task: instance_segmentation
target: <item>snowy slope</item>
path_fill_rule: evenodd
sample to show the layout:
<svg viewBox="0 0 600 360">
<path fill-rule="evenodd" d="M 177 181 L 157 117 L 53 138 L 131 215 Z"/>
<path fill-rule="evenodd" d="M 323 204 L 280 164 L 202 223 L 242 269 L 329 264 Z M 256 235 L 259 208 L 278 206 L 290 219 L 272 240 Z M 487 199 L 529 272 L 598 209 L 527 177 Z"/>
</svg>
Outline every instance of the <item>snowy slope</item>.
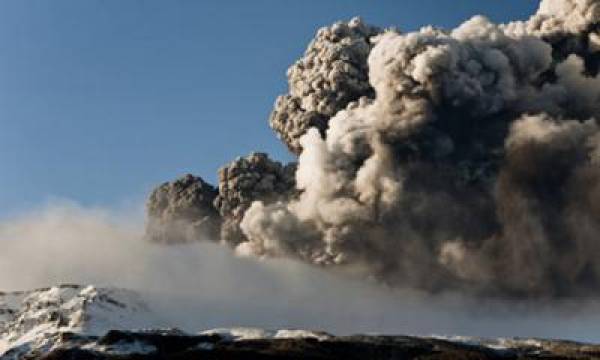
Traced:
<svg viewBox="0 0 600 360">
<path fill-rule="evenodd" d="M 15 358 L 34 349 L 45 352 L 63 342 L 67 334 L 75 333 L 83 337 L 100 336 L 112 329 L 133 329 L 147 325 L 153 316 L 136 293 L 121 289 L 100 289 L 92 286 L 63 285 L 54 287 L 22 292 L 0 293 L 0 356 L 12 348 L 11 357 Z"/>
</svg>

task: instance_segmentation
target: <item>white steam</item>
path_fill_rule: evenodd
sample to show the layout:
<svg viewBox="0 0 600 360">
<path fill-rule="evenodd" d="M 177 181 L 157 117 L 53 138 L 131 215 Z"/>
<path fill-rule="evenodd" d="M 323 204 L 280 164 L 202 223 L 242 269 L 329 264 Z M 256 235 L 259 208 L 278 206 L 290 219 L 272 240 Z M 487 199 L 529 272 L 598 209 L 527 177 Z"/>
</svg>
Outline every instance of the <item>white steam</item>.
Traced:
<svg viewBox="0 0 600 360">
<path fill-rule="evenodd" d="M 133 211 L 118 211 L 84 208 L 71 203 L 59 203 L 0 223 L 0 290 L 26 289 L 68 282 L 130 288 L 140 290 L 164 322 L 156 326 L 178 326 L 191 331 L 222 326 L 256 326 L 270 328 L 302 328 L 326 330 L 337 333 L 376 332 L 420 334 L 426 335 L 436 333 L 494 336 L 537 336 L 571 338 L 583 340 L 600 340 L 593 335 L 600 333 L 600 326 L 591 303 L 588 307 L 578 304 L 577 309 L 588 308 L 589 315 L 575 316 L 570 310 L 573 304 L 565 303 L 557 308 L 539 308 L 531 313 L 531 305 L 520 303 L 480 302 L 449 294 L 435 297 L 412 291 L 390 290 L 287 260 L 261 261 L 233 257 L 228 250 L 210 243 L 195 243 L 176 246 L 162 246 L 142 240 L 143 226 L 140 215 Z"/>
</svg>

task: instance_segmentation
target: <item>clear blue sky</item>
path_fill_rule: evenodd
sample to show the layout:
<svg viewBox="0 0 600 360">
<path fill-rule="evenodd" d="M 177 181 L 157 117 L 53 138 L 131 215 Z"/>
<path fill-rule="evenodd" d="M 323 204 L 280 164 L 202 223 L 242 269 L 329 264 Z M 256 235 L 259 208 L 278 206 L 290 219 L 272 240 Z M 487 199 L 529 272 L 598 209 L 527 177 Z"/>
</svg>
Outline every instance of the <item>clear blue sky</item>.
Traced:
<svg viewBox="0 0 600 360">
<path fill-rule="evenodd" d="M 265 151 L 282 160 L 291 159 L 268 127 L 267 119 L 275 97 L 286 90 L 285 69 L 301 55 L 317 28 L 339 20 L 361 15 L 367 22 L 385 27 L 394 26 L 406 31 L 428 24 L 451 28 L 474 14 L 484 14 L 498 22 L 526 18 L 538 7 L 536 0 L 364 0 L 240 1 L 30 0 L 3 0 L 0 4 L 0 217 L 26 210 L 54 197 L 71 199 L 86 205 L 104 206 L 142 199 L 152 186 L 187 172 L 196 173 L 214 182 L 217 168 L 239 155 L 244 155 L 254 150 Z"/>
</svg>

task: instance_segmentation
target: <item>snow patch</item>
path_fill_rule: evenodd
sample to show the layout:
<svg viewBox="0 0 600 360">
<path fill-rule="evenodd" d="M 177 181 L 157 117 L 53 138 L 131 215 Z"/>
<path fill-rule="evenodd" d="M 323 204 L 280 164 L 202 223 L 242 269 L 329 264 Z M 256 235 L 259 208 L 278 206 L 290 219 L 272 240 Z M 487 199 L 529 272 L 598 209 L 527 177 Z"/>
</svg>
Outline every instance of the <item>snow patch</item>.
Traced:
<svg viewBox="0 0 600 360">
<path fill-rule="evenodd" d="M 137 341 L 129 342 L 122 341 L 115 344 L 109 345 L 93 345 L 87 348 L 108 354 L 113 355 L 120 355 L 143 354 L 149 354 L 157 352 L 157 348 L 152 345 Z"/>
<path fill-rule="evenodd" d="M 234 341 L 260 339 L 293 339 L 314 338 L 320 340 L 325 340 L 331 338 L 331 335 L 324 332 L 296 329 L 290 329 L 268 330 L 259 328 L 245 327 L 236 327 L 232 328 L 220 328 L 208 330 L 200 332 L 201 335 L 218 335 L 223 339 L 229 341 Z"/>
</svg>

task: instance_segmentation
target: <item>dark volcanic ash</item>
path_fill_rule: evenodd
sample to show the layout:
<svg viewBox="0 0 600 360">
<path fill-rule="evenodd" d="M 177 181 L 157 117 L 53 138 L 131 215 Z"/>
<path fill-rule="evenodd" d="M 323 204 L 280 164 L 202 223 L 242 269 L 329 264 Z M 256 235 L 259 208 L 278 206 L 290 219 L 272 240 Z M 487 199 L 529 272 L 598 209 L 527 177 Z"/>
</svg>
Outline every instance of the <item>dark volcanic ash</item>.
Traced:
<svg viewBox="0 0 600 360">
<path fill-rule="evenodd" d="M 291 257 L 322 266 L 352 268 L 392 286 L 410 286 L 435 292 L 455 288 L 481 295 L 542 298 L 600 294 L 600 146 L 600 76 L 600 0 L 543 0 L 537 13 L 528 20 L 498 25 L 479 15 L 450 31 L 429 27 L 408 34 L 379 30 L 355 20 L 319 30 L 304 57 L 289 69 L 290 93 L 278 99 L 270 123 L 288 147 L 299 156 L 294 182 L 287 174 L 296 168 L 239 166 L 235 175 L 221 175 L 217 203 L 223 223 L 222 234 L 228 234 L 228 222 L 239 234 L 222 237 L 242 255 Z"/>
<path fill-rule="evenodd" d="M 146 232 L 148 239 L 155 242 L 180 243 L 194 241 L 200 238 L 207 239 L 217 239 L 219 235 L 220 223 L 219 214 L 213 206 L 213 202 L 219 191 L 199 177 L 188 174 L 174 181 L 162 184 L 151 193 L 147 202 L 147 210 L 148 220 Z"/>
<path fill-rule="evenodd" d="M 221 229 L 221 239 L 232 246 L 236 246 L 247 240 L 239 227 L 245 212 L 253 202 L 258 201 L 265 203 L 270 203 L 291 198 L 295 188 L 295 182 L 294 177 L 296 164 L 292 163 L 287 165 L 271 160 L 266 153 L 253 153 L 245 157 L 240 157 L 219 170 L 219 194 L 214 201 L 214 205 L 222 216 L 223 222 Z"/>
<path fill-rule="evenodd" d="M 289 93 L 278 97 L 269 120 L 271 126 L 292 152 L 299 154 L 302 150 L 300 139 L 312 126 L 324 134 L 328 126 L 329 119 L 352 102 L 363 96 L 374 97 L 374 92 L 368 79 L 368 69 L 367 60 L 373 45 L 370 40 L 374 36 L 381 33 L 380 29 L 368 25 L 357 18 L 347 23 L 339 22 L 331 26 L 320 29 L 309 45 L 303 57 L 290 67 L 287 73 L 289 85 Z"/>
</svg>

